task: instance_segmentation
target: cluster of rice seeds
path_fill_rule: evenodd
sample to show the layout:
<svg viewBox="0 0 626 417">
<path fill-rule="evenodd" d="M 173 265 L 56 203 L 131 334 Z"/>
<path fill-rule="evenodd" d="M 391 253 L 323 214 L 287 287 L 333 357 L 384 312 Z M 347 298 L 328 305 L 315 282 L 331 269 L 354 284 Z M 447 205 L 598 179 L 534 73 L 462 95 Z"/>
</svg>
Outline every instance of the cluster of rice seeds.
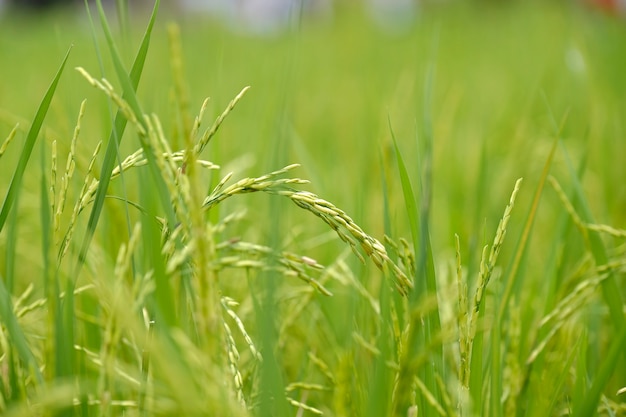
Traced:
<svg viewBox="0 0 626 417">
<path fill-rule="evenodd" d="M 252 355 L 256 360 L 261 361 L 263 360 L 262 356 L 260 352 L 255 346 L 244 325 L 243 322 L 240 318 L 234 311 L 232 308 L 238 306 L 238 303 L 230 297 L 222 297 L 221 302 L 222 305 L 227 314 L 235 323 L 246 343 L 247 344 Z"/>
<path fill-rule="evenodd" d="M 405 270 L 410 271 L 415 271 L 416 267 L 415 256 L 407 240 L 403 238 L 399 238 L 399 244 L 397 243 L 390 237 L 385 235 L 383 239 L 384 239 L 384 244 L 388 246 L 399 259 Z"/>
<path fill-rule="evenodd" d="M 77 67 L 76 70 L 87 80 L 89 84 L 105 93 L 105 95 L 109 97 L 119 109 L 127 120 L 137 128 L 140 135 L 146 138 L 147 134 L 144 128 L 139 122 L 135 113 L 127 102 L 119 95 L 115 91 L 113 87 L 107 79 L 103 78 L 99 81 L 93 77 L 82 67 Z"/>
<path fill-rule="evenodd" d="M 96 80 L 84 68 L 78 67 L 77 69 L 90 84 L 104 92 L 116 105 L 122 113 L 135 127 L 139 135 L 145 139 L 152 146 L 155 158 L 168 187 L 173 199 L 188 190 L 185 186 L 179 187 L 180 176 L 175 175 L 177 171 L 181 171 L 175 163 L 179 162 L 183 164 L 187 157 L 185 151 L 172 152 L 162 130 L 160 122 L 156 116 L 146 116 L 140 121 L 125 100 L 116 93 L 110 83 L 106 79 Z M 111 180 L 129 168 L 142 166 L 148 163 L 142 148 L 129 156 L 117 167 L 112 171 Z M 218 166 L 208 161 L 199 160 L 197 164 L 210 169 L 217 169 Z M 94 182 L 89 189 L 90 201 L 97 190 L 98 183 Z"/>
<path fill-rule="evenodd" d="M 238 367 L 238 364 L 240 357 L 238 350 L 229 325 L 224 320 L 223 324 L 226 336 L 227 352 L 228 364 L 233 378 L 233 382 L 237 401 L 244 407 L 246 407 L 246 403 L 243 391 L 243 379 Z"/>
<path fill-rule="evenodd" d="M 273 268 L 277 270 L 286 276 L 293 276 L 298 278 L 310 285 L 320 293 L 329 296 L 333 295 L 319 281 L 310 275 L 310 271 L 323 271 L 324 267 L 315 260 L 306 256 L 302 256 L 288 252 L 283 252 L 276 254 L 271 248 L 264 246 L 236 240 L 227 240 L 216 245 L 217 257 L 212 263 L 214 269 L 219 270 L 227 267 L 242 268 L 250 268 L 266 270 Z M 223 254 L 226 252 L 235 253 L 235 255 Z M 274 259 L 276 262 L 268 262 L 269 259 Z"/>
<path fill-rule="evenodd" d="M 98 180 L 95 179 L 93 172 L 94 165 L 102 145 L 102 141 L 99 141 L 95 148 L 89 163 L 87 169 L 81 190 L 79 193 L 79 197 L 76 202 L 66 231 L 60 246 L 59 249 L 58 260 L 61 261 L 66 254 L 69 247 L 69 243 L 73 236 L 74 230 L 78 216 L 82 211 L 92 200 L 95 194 L 95 190 L 97 189 Z"/>
<path fill-rule="evenodd" d="M 228 364 L 233 377 L 235 392 L 238 401 L 245 407 L 246 403 L 243 391 L 243 378 L 238 366 L 239 360 L 239 352 L 229 325 L 224 319 L 224 329 L 226 333 L 226 338 L 228 357 Z M 235 323 L 239 332 L 248 346 L 254 360 L 261 362 L 263 358 L 255 346 L 242 321 L 232 308 L 240 305 L 236 301 L 229 297 L 221 297 L 221 303 L 223 308 L 226 313 Z"/>
<path fill-rule="evenodd" d="M 111 179 L 114 179 L 129 169 L 135 167 L 139 167 L 147 165 L 147 160 L 142 149 L 140 148 L 124 159 L 121 164 L 116 166 L 113 170 L 111 175 Z M 185 159 L 186 151 L 179 151 L 161 155 L 169 161 L 182 164 Z M 203 160 L 196 160 L 197 164 L 204 168 L 214 170 L 219 169 L 219 166 L 209 161 Z"/>
<path fill-rule="evenodd" d="M 219 128 L 224 120 L 249 89 L 250 87 L 246 85 L 240 92 L 233 100 L 231 100 L 225 110 L 219 115 L 210 128 L 207 129 L 204 133 L 199 139 L 194 147 L 194 151 L 195 155 L 199 155 L 203 150 L 212 138 L 217 132 Z M 198 120 L 196 120 L 196 124 L 192 132 L 197 132 L 199 128 Z M 202 108 L 204 109 L 206 106 L 206 101 Z"/>
<path fill-rule="evenodd" d="M 502 246 L 506 232 L 507 227 L 517 194 L 521 185 L 522 179 L 520 178 L 516 182 L 508 204 L 505 209 L 503 216 L 499 223 L 491 249 L 486 245 L 483 249 L 479 271 L 478 281 L 473 303 L 471 310 L 468 314 L 469 323 L 467 325 L 468 332 L 464 341 L 465 345 L 461 350 L 464 357 L 461 358 L 461 363 L 468 364 L 472 353 L 472 345 L 477 329 L 478 314 L 481 306 L 486 288 L 490 280 Z M 469 369 L 466 367 L 465 378 L 462 382 L 466 388 L 469 382 Z"/>
<path fill-rule="evenodd" d="M 203 202 L 203 207 L 208 211 L 217 204 L 230 197 L 235 195 L 261 191 L 276 194 L 287 186 L 297 184 L 308 184 L 309 181 L 297 178 L 276 178 L 299 166 L 299 164 L 293 164 L 257 178 L 244 178 L 225 188 L 226 183 L 231 179 L 232 173 L 227 174 L 216 186 L 210 194 Z"/>
<path fill-rule="evenodd" d="M 145 121 L 148 131 L 147 139 L 149 142 L 154 153 L 155 159 L 161 175 L 164 180 L 170 196 L 170 202 L 183 228 L 189 237 L 192 228 L 189 208 L 193 205 L 190 191 L 189 180 L 186 175 L 180 175 L 180 170 L 170 156 L 173 152 L 171 150 L 163 132 L 159 119 L 154 115 L 151 117 L 145 117 Z"/>
<path fill-rule="evenodd" d="M 205 223 L 198 197 L 199 179 L 195 171 L 197 156 L 215 133 L 226 116 L 246 91 L 246 88 L 231 102 L 225 111 L 205 134 L 193 146 L 191 135 L 195 135 L 199 127 L 202 114 L 197 117 L 193 125 L 189 127 L 189 137 L 185 137 L 187 146 L 187 150 L 174 153 L 171 149 L 157 117 L 136 114 L 125 100 L 116 93 L 110 83 L 105 79 L 97 80 L 81 68 L 76 68 L 90 84 L 104 92 L 117 106 L 130 123 L 134 125 L 144 144 L 143 149 L 152 152 L 171 199 L 171 203 L 181 231 L 176 237 L 176 241 L 172 243 L 169 230 L 164 232 L 166 239 L 167 253 L 175 252 L 168 261 L 168 272 L 173 272 L 180 265 L 188 260 L 193 251 L 195 263 L 194 277 L 197 285 L 198 317 L 202 334 L 212 334 L 219 331 L 218 319 L 217 292 L 214 287 L 216 280 L 215 271 L 207 269 L 210 259 L 214 258 L 214 246 L 212 229 L 209 225 L 205 227 Z M 112 177 L 121 174 L 125 169 L 145 163 L 146 158 L 143 152 L 137 151 L 129 157 L 112 173 Z M 217 168 L 214 164 L 202 160 L 201 165 L 211 168 Z M 207 108 L 204 102 L 201 113 Z M 94 183 L 94 193 L 97 187 Z"/>
<path fill-rule="evenodd" d="M 402 295 L 406 295 L 412 286 L 412 283 L 407 276 L 389 257 L 384 246 L 379 241 L 365 233 L 346 213 L 329 202 L 320 198 L 312 193 L 304 191 L 283 190 L 278 193 L 287 196 L 297 205 L 302 208 L 309 211 L 319 217 L 333 229 L 341 239 L 349 245 L 357 257 L 362 261 L 365 261 L 357 248 L 358 245 L 382 272 L 387 268 L 389 268 L 393 277 L 396 288 Z"/>
<path fill-rule="evenodd" d="M 86 100 L 82 100 L 80 108 L 78 118 L 70 145 L 70 150 L 67 156 L 64 173 L 61 177 L 60 189 L 57 197 L 54 189 L 56 182 L 56 141 L 53 142 L 52 155 L 51 194 L 52 213 L 54 213 L 53 222 L 53 230 L 58 239 L 60 239 L 59 233 L 61 217 L 65 209 L 68 188 L 75 171 L 76 161 L 76 146 L 81 127 L 81 121 L 85 112 Z M 60 242 L 57 239 L 57 244 Z"/>
</svg>

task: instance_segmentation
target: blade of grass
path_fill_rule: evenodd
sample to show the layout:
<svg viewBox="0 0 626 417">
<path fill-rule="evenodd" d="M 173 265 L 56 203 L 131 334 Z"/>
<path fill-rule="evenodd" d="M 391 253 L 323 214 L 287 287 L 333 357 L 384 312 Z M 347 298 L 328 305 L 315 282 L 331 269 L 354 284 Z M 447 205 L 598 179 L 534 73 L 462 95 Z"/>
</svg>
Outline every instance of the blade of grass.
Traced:
<svg viewBox="0 0 626 417">
<path fill-rule="evenodd" d="M 416 200 L 406 166 L 400 150 L 397 143 L 390 119 L 388 119 L 390 132 L 394 146 L 402 188 L 405 205 L 409 223 L 411 236 L 414 243 L 418 242 L 418 224 L 417 213 L 418 213 Z M 417 283 L 415 283 L 415 292 L 418 291 Z M 418 252 L 418 248 L 414 248 L 416 255 Z"/>
<path fill-rule="evenodd" d="M 611 319 L 616 331 L 620 333 L 626 322 L 622 307 L 624 303 L 622 298 L 620 289 L 610 269 L 608 278 L 603 280 L 601 286 L 603 298 L 609 309 Z M 566 165 L 573 182 L 573 187 L 574 195 L 579 205 L 581 211 L 580 216 L 583 221 L 588 224 L 592 224 L 596 223 L 591 212 L 588 202 L 585 196 L 580 182 L 567 151 L 565 147 L 561 146 L 563 152 L 565 156 Z M 600 231 L 589 230 L 588 235 L 590 250 L 594 258 L 597 265 L 604 265 L 608 263 L 608 256 L 607 251 L 601 238 Z"/>
<path fill-rule="evenodd" d="M 615 329 L 616 335 L 613 339 L 609 349 L 599 369 L 594 375 L 591 387 L 581 402 L 579 410 L 575 410 L 575 416 L 582 416 L 594 414 L 603 391 L 609 380 L 617 372 L 619 359 L 626 351 L 626 324 L 622 306 L 624 305 L 620 289 L 611 270 L 608 270 L 606 279 L 601 282 L 601 289 L 603 298 L 608 307 L 611 320 Z M 580 216 L 586 224 L 595 223 L 588 203 L 583 191 L 582 186 L 567 152 L 566 148 L 562 146 L 567 168 L 572 179 L 574 195 L 581 211 Z M 592 230 L 588 230 L 587 238 L 590 250 L 594 258 L 596 265 L 605 265 L 608 261 L 608 254 L 599 232 Z"/>
<path fill-rule="evenodd" d="M 156 313 L 157 317 L 156 322 L 160 323 L 164 321 L 166 325 L 170 326 L 175 324 L 176 320 L 176 305 L 165 271 L 165 260 L 161 251 L 161 247 L 158 243 L 161 238 L 161 232 L 157 224 L 152 217 L 145 214 L 142 218 L 142 235 L 147 267 L 153 270 L 155 286 L 155 295 L 157 306 Z M 154 196 L 149 189 L 142 187 L 141 192 L 142 206 L 149 212 L 156 212 L 156 204 Z M 141 175 L 144 183 L 149 181 L 148 175 Z"/>
<path fill-rule="evenodd" d="M 566 385 L 567 379 L 570 375 L 571 369 L 575 359 L 579 357 L 584 351 L 583 347 L 583 342 L 587 337 L 582 337 L 577 339 L 576 343 L 568 356 L 552 389 L 552 395 L 547 396 L 550 401 L 549 406 L 539 411 L 543 413 L 544 416 L 550 416 L 555 414 L 553 411 L 560 396 L 562 389 Z"/>
<path fill-rule="evenodd" d="M 12 211 L 10 217 L 7 229 L 5 262 L 5 276 L 7 289 L 9 293 L 13 294 L 15 279 L 15 266 L 17 246 L 18 230 L 19 230 L 18 223 L 18 209 Z M 16 197 L 15 206 L 19 208 L 19 192 Z"/>
<path fill-rule="evenodd" d="M 422 194 L 419 215 L 420 225 L 420 233 L 419 252 L 415 252 L 417 259 L 417 274 L 415 279 L 419 280 L 422 273 L 426 286 L 426 294 L 437 302 L 437 295 L 438 291 L 430 235 L 430 220 L 432 196 L 433 136 L 431 108 L 436 68 L 433 59 L 427 69 L 425 81 L 423 120 L 423 156 L 419 159 L 421 163 L 419 175 Z M 443 354 L 443 347 L 439 346 L 431 351 L 432 359 L 424 371 L 423 380 L 434 396 L 435 404 L 441 404 L 442 398 L 436 379 L 444 377 Z M 441 333 L 441 323 L 438 305 L 426 317 L 427 326 L 423 327 L 423 335 L 426 347 L 432 345 L 432 340 Z M 437 29 L 433 38 L 432 51 L 432 57 L 436 55 L 439 34 Z M 430 402 L 426 402 L 427 415 L 435 415 L 437 408 Z M 413 306 L 420 301 L 414 292 L 410 301 Z"/>
<path fill-rule="evenodd" d="M 429 186 L 430 176 L 429 145 L 426 146 L 424 178 L 422 185 L 425 189 L 422 194 L 422 203 L 419 211 L 409 176 L 394 134 L 390 126 L 391 135 L 394 144 L 405 204 L 410 226 L 414 249 L 417 258 L 416 269 L 413 273 L 415 287 L 409 294 L 412 312 L 423 297 L 437 294 L 434 287 L 434 266 L 432 262 L 432 255 L 428 233 L 428 222 L 430 206 L 429 200 L 430 196 Z M 411 395 L 415 370 L 413 361 L 418 346 L 429 346 L 433 336 L 439 332 L 438 312 L 436 308 L 433 313 L 429 314 L 424 321 L 425 325 L 418 325 L 424 317 L 416 317 L 410 312 L 412 322 L 403 355 L 400 361 L 400 370 L 394 407 L 396 415 L 405 414 L 411 404 Z M 435 351 L 433 365 L 425 370 L 422 379 L 428 388 L 435 390 L 435 397 L 439 402 L 435 373 L 440 372 L 440 355 Z M 420 396 L 421 409 L 430 410 L 431 405 Z"/>
<path fill-rule="evenodd" d="M 556 136 L 551 149 L 543 169 L 522 233 L 518 242 L 510 272 L 506 275 L 508 278 L 506 282 L 506 286 L 501 296 L 494 297 L 499 300 L 498 313 L 495 318 L 491 333 L 491 355 L 488 356 L 488 360 L 491 370 L 491 389 L 490 393 L 491 403 L 491 412 L 493 416 L 500 417 L 503 413 L 501 400 L 502 396 L 502 377 L 504 373 L 501 357 L 501 328 L 505 319 L 509 299 L 516 284 L 519 285 L 518 280 L 521 279 L 518 274 L 521 263 L 525 253 L 543 191 L 559 141 L 561 128 Z"/>
<path fill-rule="evenodd" d="M 55 92 L 60 78 L 63 71 L 71 50 L 70 46 L 65 56 L 36 113 L 31 126 L 27 134 L 26 140 L 20 156 L 0 212 L 0 232 L 2 231 L 8 215 L 15 201 L 20 189 L 22 181 L 28 162 L 37 139 L 44 120 Z"/>
<path fill-rule="evenodd" d="M 16 168 L 0 212 L 0 232 L 2 231 L 11 208 L 16 203 L 27 164 L 37 139 L 56 89 L 70 52 L 72 48 L 69 48 L 34 117 L 33 122 L 27 134 L 26 142 L 23 148 Z M 6 326 L 7 332 L 12 341 L 20 359 L 26 364 L 30 372 L 33 372 L 38 383 L 42 385 L 44 380 L 25 336 L 14 313 L 10 292 L 6 289 L 4 277 L 0 277 L 0 317 Z"/>
<path fill-rule="evenodd" d="M 626 348 L 626 326 L 622 326 L 618 334 L 613 340 L 607 353 L 600 367 L 594 376 L 591 386 L 589 390 L 583 399 L 579 409 L 574 410 L 574 417 L 581 417 L 595 415 L 597 411 L 597 407 L 606 385 L 611 377 L 615 372 L 617 363 L 618 363 Z"/>
</svg>

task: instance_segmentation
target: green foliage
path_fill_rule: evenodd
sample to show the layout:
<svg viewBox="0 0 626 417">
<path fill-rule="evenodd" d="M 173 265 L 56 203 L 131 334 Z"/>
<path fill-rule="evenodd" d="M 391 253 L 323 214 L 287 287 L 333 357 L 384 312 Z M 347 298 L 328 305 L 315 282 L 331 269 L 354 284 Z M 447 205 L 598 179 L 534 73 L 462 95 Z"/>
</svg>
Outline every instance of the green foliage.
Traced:
<svg viewBox="0 0 626 417">
<path fill-rule="evenodd" d="M 64 29 L 49 37 L 50 20 L 2 20 L 0 39 L 15 39 L 15 44 L 2 43 L 17 64 L 3 67 L 0 83 L 0 190 L 6 189 L 0 215 L 0 415 L 44 415 L 189 415 L 488 416 L 619 415 L 624 413 L 626 329 L 623 308 L 626 255 L 624 220 L 626 168 L 619 158 L 625 154 L 624 91 L 626 28 L 609 18 L 558 5 L 512 5 L 474 10 L 461 6 L 428 7 L 413 29 L 391 35 L 378 30 L 360 14 L 340 9 L 332 25 L 304 17 L 284 35 L 249 37 L 188 16 L 164 30 L 157 0 L 142 35 L 134 37 L 142 12 L 119 0 L 115 25 L 99 1 L 94 5 L 103 34 L 92 21 L 89 2 L 79 18 L 90 22 L 93 45 L 83 44 L 86 27 L 63 15 Z M 53 71 L 71 42 L 77 72 L 64 72 L 69 53 Z M 22 119 L 43 94 L 32 121 Z M 139 45 L 128 71 L 125 63 L 135 42 Z M 16 67 L 36 73 L 30 83 Z M 14 37 L 21 24 L 34 29 Z M 19 54 L 27 47 L 37 52 L 29 56 Z"/>
</svg>

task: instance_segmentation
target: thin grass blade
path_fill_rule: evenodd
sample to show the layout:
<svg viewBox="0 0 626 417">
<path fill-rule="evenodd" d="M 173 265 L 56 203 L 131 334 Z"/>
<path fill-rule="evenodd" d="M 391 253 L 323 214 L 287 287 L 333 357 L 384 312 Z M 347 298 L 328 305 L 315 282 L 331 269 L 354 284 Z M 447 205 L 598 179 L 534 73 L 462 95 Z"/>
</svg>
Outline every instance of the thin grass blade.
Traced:
<svg viewBox="0 0 626 417">
<path fill-rule="evenodd" d="M 87 251 L 96 228 L 103 208 L 104 202 L 110 179 L 117 157 L 118 149 L 126 127 L 127 121 L 120 110 L 118 110 L 109 139 L 100 175 L 100 180 L 87 226 L 87 230 L 81 247 L 77 269 L 81 266 L 85 259 Z M 156 17 L 159 1 L 156 1 L 154 8 L 139 49 L 136 56 L 129 76 L 123 77 L 126 80 L 123 98 L 130 100 L 137 97 L 133 94 L 139 83 L 148 51 L 150 42 L 150 38 Z M 108 25 L 103 25 L 108 34 L 107 39 L 112 50 L 112 55 L 117 56 L 116 67 L 121 66 L 121 62 L 115 52 L 115 48 L 112 37 L 108 29 Z M 102 21 L 106 24 L 106 18 L 100 2 L 98 2 Z M 126 97 L 130 94 L 133 98 Z M 142 116 L 138 118 L 142 121 Z"/>
<path fill-rule="evenodd" d="M 26 141 L 21 154 L 16 168 L 0 212 L 0 232 L 2 231 L 9 213 L 21 188 L 21 185 L 28 162 L 37 139 L 44 120 L 57 87 L 60 78 L 63 71 L 71 50 L 71 46 L 67 52 L 35 115 L 33 122 L 27 134 Z"/>
</svg>

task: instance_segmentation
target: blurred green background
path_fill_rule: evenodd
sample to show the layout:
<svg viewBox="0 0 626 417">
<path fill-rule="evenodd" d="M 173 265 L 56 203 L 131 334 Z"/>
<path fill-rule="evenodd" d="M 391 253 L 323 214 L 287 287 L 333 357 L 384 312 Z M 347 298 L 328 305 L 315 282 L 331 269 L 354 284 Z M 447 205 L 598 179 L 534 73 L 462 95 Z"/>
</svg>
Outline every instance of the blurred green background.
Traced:
<svg viewBox="0 0 626 417">
<path fill-rule="evenodd" d="M 574 161 L 586 158 L 585 182 L 594 213 L 607 224 L 623 225 L 626 206 L 624 123 L 626 91 L 626 22 L 583 4 L 568 2 L 493 2 L 430 4 L 417 9 L 411 25 L 392 32 L 376 25 L 363 4 L 339 2 L 330 16 L 309 15 L 293 16 L 286 26 L 268 33 L 249 33 L 198 13 L 186 14 L 163 5 L 138 93 L 145 111 L 158 113 L 176 148 L 180 148 L 175 132 L 172 81 L 167 25 L 176 21 L 181 28 L 185 72 L 193 115 L 205 98 L 210 97 L 208 119 L 213 119 L 246 84 L 252 88 L 228 119 L 208 151 L 207 158 L 247 175 L 257 175 L 288 163 L 302 163 L 301 176 L 313 180 L 310 189 L 343 208 L 375 235 L 382 234 L 381 162 L 393 160 L 390 125 L 414 174 L 420 139 L 431 125 L 434 141 L 433 238 L 436 249 L 451 246 L 454 232 L 467 239 L 482 239 L 486 226 L 493 231 L 515 178 L 526 177 L 528 190 L 533 189 L 555 132 L 551 117 L 563 125 L 562 135 Z M 65 50 L 73 44 L 68 68 L 80 66 L 99 77 L 95 48 L 84 7 L 33 13 L 4 13 L 0 18 L 0 137 L 5 137 L 19 119 L 29 120 Z M 109 121 L 107 101 L 76 72 L 69 70 L 63 76 L 46 123 L 46 142 L 57 139 L 61 150 L 69 144 L 81 100 L 87 98 L 87 110 L 79 144 L 84 166 L 96 142 L 105 138 Z M 139 40 L 145 9 L 131 7 L 131 33 L 118 32 L 122 53 L 130 61 Z M 402 229 L 403 210 L 396 173 L 391 172 L 391 195 L 400 198 L 391 207 Z M 548 236 L 554 220 L 549 211 L 540 213 L 541 228 Z M 2 160 L 2 188 L 6 187 L 11 157 Z M 105 76 L 116 86 L 111 66 L 105 58 Z M 125 154 L 138 148 L 137 140 L 125 140 Z M 532 194 L 528 191 L 521 195 L 523 208 Z M 277 160 L 276 145 L 284 152 Z M 427 84 L 432 91 L 430 99 L 425 92 Z"/>
</svg>

